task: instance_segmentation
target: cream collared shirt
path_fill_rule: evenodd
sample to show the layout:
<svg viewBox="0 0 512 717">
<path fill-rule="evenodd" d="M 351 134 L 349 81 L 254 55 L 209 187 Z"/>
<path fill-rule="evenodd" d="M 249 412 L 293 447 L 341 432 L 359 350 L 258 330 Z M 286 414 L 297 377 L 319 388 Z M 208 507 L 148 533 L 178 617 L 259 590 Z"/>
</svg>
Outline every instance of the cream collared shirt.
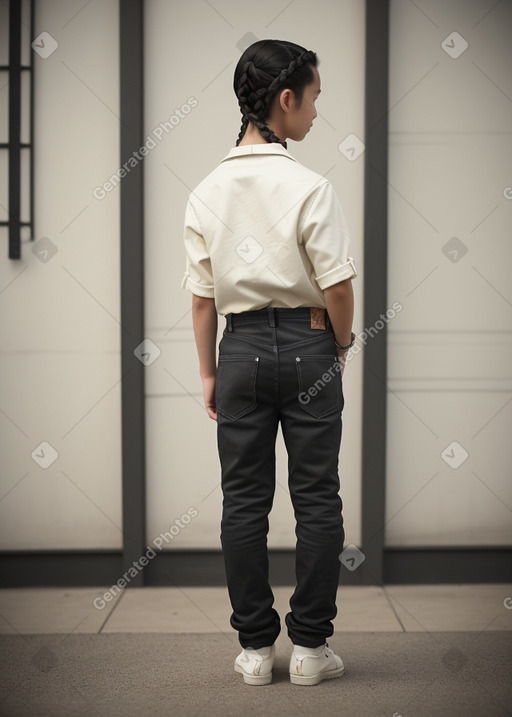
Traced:
<svg viewBox="0 0 512 717">
<path fill-rule="evenodd" d="M 266 307 L 326 307 L 323 290 L 334 284 L 357 276 L 354 260 L 348 255 L 350 238 L 342 206 L 329 180 L 298 162 L 280 143 L 234 146 L 215 169 L 201 181 L 189 195 L 185 213 L 184 240 L 186 252 L 186 269 L 180 286 L 199 296 L 214 298 L 217 313 L 221 315 Z"/>
</svg>

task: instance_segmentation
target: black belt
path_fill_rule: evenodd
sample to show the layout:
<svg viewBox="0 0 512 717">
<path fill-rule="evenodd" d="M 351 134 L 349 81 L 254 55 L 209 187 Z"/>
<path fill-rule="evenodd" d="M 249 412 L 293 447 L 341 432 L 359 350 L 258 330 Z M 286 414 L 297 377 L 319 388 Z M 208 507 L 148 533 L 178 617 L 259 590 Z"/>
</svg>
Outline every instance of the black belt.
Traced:
<svg viewBox="0 0 512 717">
<path fill-rule="evenodd" d="M 298 307 L 294 308 L 284 307 L 272 307 L 268 306 L 258 310 L 253 310 L 236 313 L 229 313 L 225 316 L 227 324 L 227 328 L 230 333 L 233 329 L 233 326 L 250 323 L 254 321 L 266 321 L 271 327 L 275 327 L 281 319 L 306 320 L 310 322 L 310 327 L 314 329 L 327 329 L 331 328 L 331 323 L 326 309 L 321 307 Z"/>
</svg>

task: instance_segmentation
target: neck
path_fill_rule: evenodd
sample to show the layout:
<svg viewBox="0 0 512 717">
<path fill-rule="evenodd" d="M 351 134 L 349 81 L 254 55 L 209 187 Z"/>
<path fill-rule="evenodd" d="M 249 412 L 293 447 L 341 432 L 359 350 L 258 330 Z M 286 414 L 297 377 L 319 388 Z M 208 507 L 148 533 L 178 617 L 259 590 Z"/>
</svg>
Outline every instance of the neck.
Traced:
<svg viewBox="0 0 512 717">
<path fill-rule="evenodd" d="M 238 146 L 246 145 L 251 144 L 268 144 L 267 140 L 263 138 L 258 129 L 250 120 L 245 133 L 241 141 Z M 270 124 L 266 124 L 278 136 L 280 136 Z"/>
</svg>

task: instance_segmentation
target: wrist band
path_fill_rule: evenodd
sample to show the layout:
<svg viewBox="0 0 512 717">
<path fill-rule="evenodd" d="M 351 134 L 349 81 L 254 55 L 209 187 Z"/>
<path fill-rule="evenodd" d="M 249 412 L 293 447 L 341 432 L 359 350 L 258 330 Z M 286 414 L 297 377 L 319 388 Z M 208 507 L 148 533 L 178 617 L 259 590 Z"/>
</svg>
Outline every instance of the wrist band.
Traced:
<svg viewBox="0 0 512 717">
<path fill-rule="evenodd" d="M 336 348 L 342 350 L 346 350 L 350 348 L 354 345 L 355 341 L 355 336 L 354 332 L 351 332 L 351 342 L 346 346 L 339 345 L 335 339 L 335 344 Z"/>
</svg>

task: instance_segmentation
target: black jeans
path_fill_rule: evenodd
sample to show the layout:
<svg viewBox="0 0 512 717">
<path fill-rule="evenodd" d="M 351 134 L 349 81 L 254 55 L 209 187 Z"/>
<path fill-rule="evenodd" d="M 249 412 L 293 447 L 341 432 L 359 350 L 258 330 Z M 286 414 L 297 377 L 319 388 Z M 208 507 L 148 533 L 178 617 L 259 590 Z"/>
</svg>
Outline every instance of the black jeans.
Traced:
<svg viewBox="0 0 512 717">
<path fill-rule="evenodd" d="M 221 539 L 228 589 L 232 610 L 230 624 L 238 633 L 241 647 L 260 648 L 274 643 L 281 630 L 280 616 L 273 607 L 274 597 L 268 579 L 267 533 L 275 489 L 275 443 L 279 420 L 288 456 L 288 484 L 296 521 L 296 585 L 285 620 L 289 637 L 294 644 L 312 647 L 320 646 L 335 631 L 331 621 L 337 614 L 336 599 L 340 570 L 339 556 L 343 548 L 344 535 L 338 466 L 344 401 L 339 361 L 328 316 L 325 329 L 310 328 L 310 308 L 266 308 L 259 310 L 226 315 L 227 324 L 220 342 L 216 385 L 217 439 L 222 477 L 223 504 L 221 526 Z"/>
</svg>

